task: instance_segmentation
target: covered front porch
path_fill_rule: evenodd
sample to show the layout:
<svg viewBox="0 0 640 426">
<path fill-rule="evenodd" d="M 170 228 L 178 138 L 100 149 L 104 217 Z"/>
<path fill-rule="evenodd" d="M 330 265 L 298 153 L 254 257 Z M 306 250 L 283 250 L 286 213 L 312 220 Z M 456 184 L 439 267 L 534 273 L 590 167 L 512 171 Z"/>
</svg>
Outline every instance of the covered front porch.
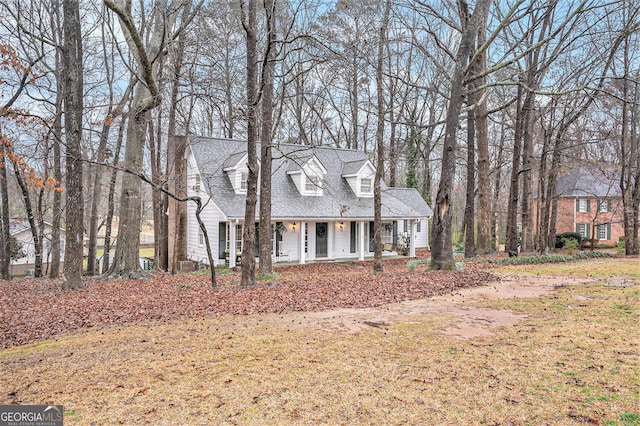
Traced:
<svg viewBox="0 0 640 426">
<path fill-rule="evenodd" d="M 272 244 L 272 258 L 275 263 L 294 263 L 303 264 L 309 262 L 343 260 L 363 260 L 374 255 L 374 223 L 368 219 L 358 220 L 290 220 L 273 221 L 271 234 Z M 417 229 L 419 220 L 413 219 L 384 221 L 380 232 L 382 233 L 383 255 L 392 256 L 401 253 L 415 258 Z M 241 263 L 243 222 L 236 220 L 228 222 L 221 222 L 219 232 L 219 256 L 227 266 L 234 267 Z M 259 241 L 258 224 L 255 222 L 257 239 L 254 254 L 257 259 Z"/>
</svg>

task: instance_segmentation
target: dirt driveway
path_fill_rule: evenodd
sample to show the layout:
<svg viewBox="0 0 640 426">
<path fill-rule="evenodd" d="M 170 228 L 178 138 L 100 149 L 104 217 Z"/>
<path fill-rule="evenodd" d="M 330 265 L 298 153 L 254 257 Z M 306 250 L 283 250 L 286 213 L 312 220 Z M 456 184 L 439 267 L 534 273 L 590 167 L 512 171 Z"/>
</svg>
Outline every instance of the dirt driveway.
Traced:
<svg viewBox="0 0 640 426">
<path fill-rule="evenodd" d="M 422 315 L 431 314 L 452 316 L 452 325 L 444 329 L 444 333 L 464 339 L 493 334 L 490 329 L 494 327 L 513 325 L 523 320 L 527 316 L 513 313 L 509 310 L 480 307 L 475 303 L 487 300 L 540 297 L 551 293 L 557 287 L 569 284 L 579 284 L 593 281 L 593 279 L 540 276 L 530 276 L 502 274 L 500 281 L 484 286 L 457 290 L 451 294 L 369 308 L 345 308 L 319 312 L 298 312 L 276 315 L 270 315 L 265 319 L 288 328 L 308 328 L 345 333 L 356 333 L 368 327 L 384 328 L 393 323 L 405 322 L 412 323 L 420 323 Z"/>
</svg>

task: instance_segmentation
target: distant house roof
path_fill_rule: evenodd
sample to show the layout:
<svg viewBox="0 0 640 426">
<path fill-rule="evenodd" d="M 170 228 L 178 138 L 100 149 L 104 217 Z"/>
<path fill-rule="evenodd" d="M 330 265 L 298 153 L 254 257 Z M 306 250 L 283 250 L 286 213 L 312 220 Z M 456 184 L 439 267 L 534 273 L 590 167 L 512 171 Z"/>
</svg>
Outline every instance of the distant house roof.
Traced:
<svg viewBox="0 0 640 426">
<path fill-rule="evenodd" d="M 9 221 L 9 227 L 10 235 L 15 235 L 30 229 L 30 225 L 27 219 L 17 218 L 10 218 Z"/>
<path fill-rule="evenodd" d="M 373 198 L 357 197 L 343 176 L 345 170 L 355 174 L 369 159 L 362 151 L 338 149 L 330 147 L 281 144 L 274 149 L 272 171 L 272 219 L 313 219 L 317 218 L 348 219 L 373 218 Z M 198 137 L 190 137 L 189 142 L 204 184 L 215 203 L 228 218 L 243 218 L 245 209 L 245 195 L 235 193 L 229 181 L 221 171 L 230 163 L 229 158 L 246 151 L 246 141 Z M 432 215 L 431 209 L 415 189 L 389 188 L 382 184 L 382 217 L 386 219 L 421 218 Z M 321 196 L 301 196 L 288 172 L 296 170 L 313 156 L 327 169 L 323 184 L 323 192 Z"/>
<path fill-rule="evenodd" d="M 568 174 L 559 177 L 557 183 L 557 189 L 556 194 L 561 197 L 603 197 L 620 196 L 619 177 L 619 172 L 605 172 L 597 168 L 590 168 L 584 167 L 570 171 Z"/>
<path fill-rule="evenodd" d="M 28 219 L 24 218 L 10 218 L 9 223 L 9 227 L 10 235 L 14 236 L 22 232 L 27 231 L 31 232 L 30 227 Z M 49 229 L 52 227 L 51 223 L 44 221 L 45 229 Z M 60 228 L 61 232 L 64 234 L 66 229 Z"/>
</svg>

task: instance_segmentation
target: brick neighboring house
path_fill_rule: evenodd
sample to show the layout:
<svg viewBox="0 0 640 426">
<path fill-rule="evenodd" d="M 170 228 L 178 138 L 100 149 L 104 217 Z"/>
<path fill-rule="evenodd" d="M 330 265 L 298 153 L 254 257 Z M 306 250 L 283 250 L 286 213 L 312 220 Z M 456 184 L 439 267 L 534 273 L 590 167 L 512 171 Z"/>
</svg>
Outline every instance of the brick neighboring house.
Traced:
<svg viewBox="0 0 640 426">
<path fill-rule="evenodd" d="M 586 240 L 593 239 L 596 245 L 615 246 L 624 234 L 623 221 L 623 207 L 618 178 L 615 172 L 607 174 L 596 168 L 585 168 L 575 169 L 566 175 L 559 177 L 557 187 L 558 203 L 556 233 L 577 232 Z"/>
</svg>

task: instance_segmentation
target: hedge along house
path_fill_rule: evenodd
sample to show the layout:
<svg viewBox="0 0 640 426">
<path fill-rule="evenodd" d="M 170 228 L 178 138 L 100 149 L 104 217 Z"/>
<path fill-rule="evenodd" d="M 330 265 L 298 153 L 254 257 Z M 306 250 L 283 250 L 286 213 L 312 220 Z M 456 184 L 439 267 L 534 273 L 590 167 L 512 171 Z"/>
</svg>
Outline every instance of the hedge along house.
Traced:
<svg viewBox="0 0 640 426">
<path fill-rule="evenodd" d="M 557 192 L 558 198 L 556 235 L 566 232 L 577 232 L 586 240 L 592 240 L 596 244 L 611 246 L 615 246 L 624 234 L 623 221 L 623 207 L 619 184 L 619 176 L 616 172 L 607 174 L 597 168 L 583 167 L 572 171 L 558 178 L 557 185 Z"/>
<path fill-rule="evenodd" d="M 373 187 L 375 168 L 364 152 L 320 146 L 282 144 L 273 147 L 272 200 L 272 244 L 274 261 L 299 262 L 350 258 L 363 260 L 374 252 L 373 238 L 374 230 Z M 190 137 L 185 151 L 187 195 L 200 196 L 207 204 L 201 215 L 206 227 L 216 264 L 237 265 L 242 248 L 247 174 L 247 145 L 245 141 L 197 137 Z M 392 188 L 382 185 L 382 240 L 385 253 L 407 252 L 413 258 L 416 248 L 428 247 L 428 220 L 433 213 L 416 189 Z M 195 205 L 191 202 L 187 206 L 187 258 L 208 263 L 203 235 L 195 217 Z M 257 227 L 258 216 L 252 225 Z"/>
</svg>

